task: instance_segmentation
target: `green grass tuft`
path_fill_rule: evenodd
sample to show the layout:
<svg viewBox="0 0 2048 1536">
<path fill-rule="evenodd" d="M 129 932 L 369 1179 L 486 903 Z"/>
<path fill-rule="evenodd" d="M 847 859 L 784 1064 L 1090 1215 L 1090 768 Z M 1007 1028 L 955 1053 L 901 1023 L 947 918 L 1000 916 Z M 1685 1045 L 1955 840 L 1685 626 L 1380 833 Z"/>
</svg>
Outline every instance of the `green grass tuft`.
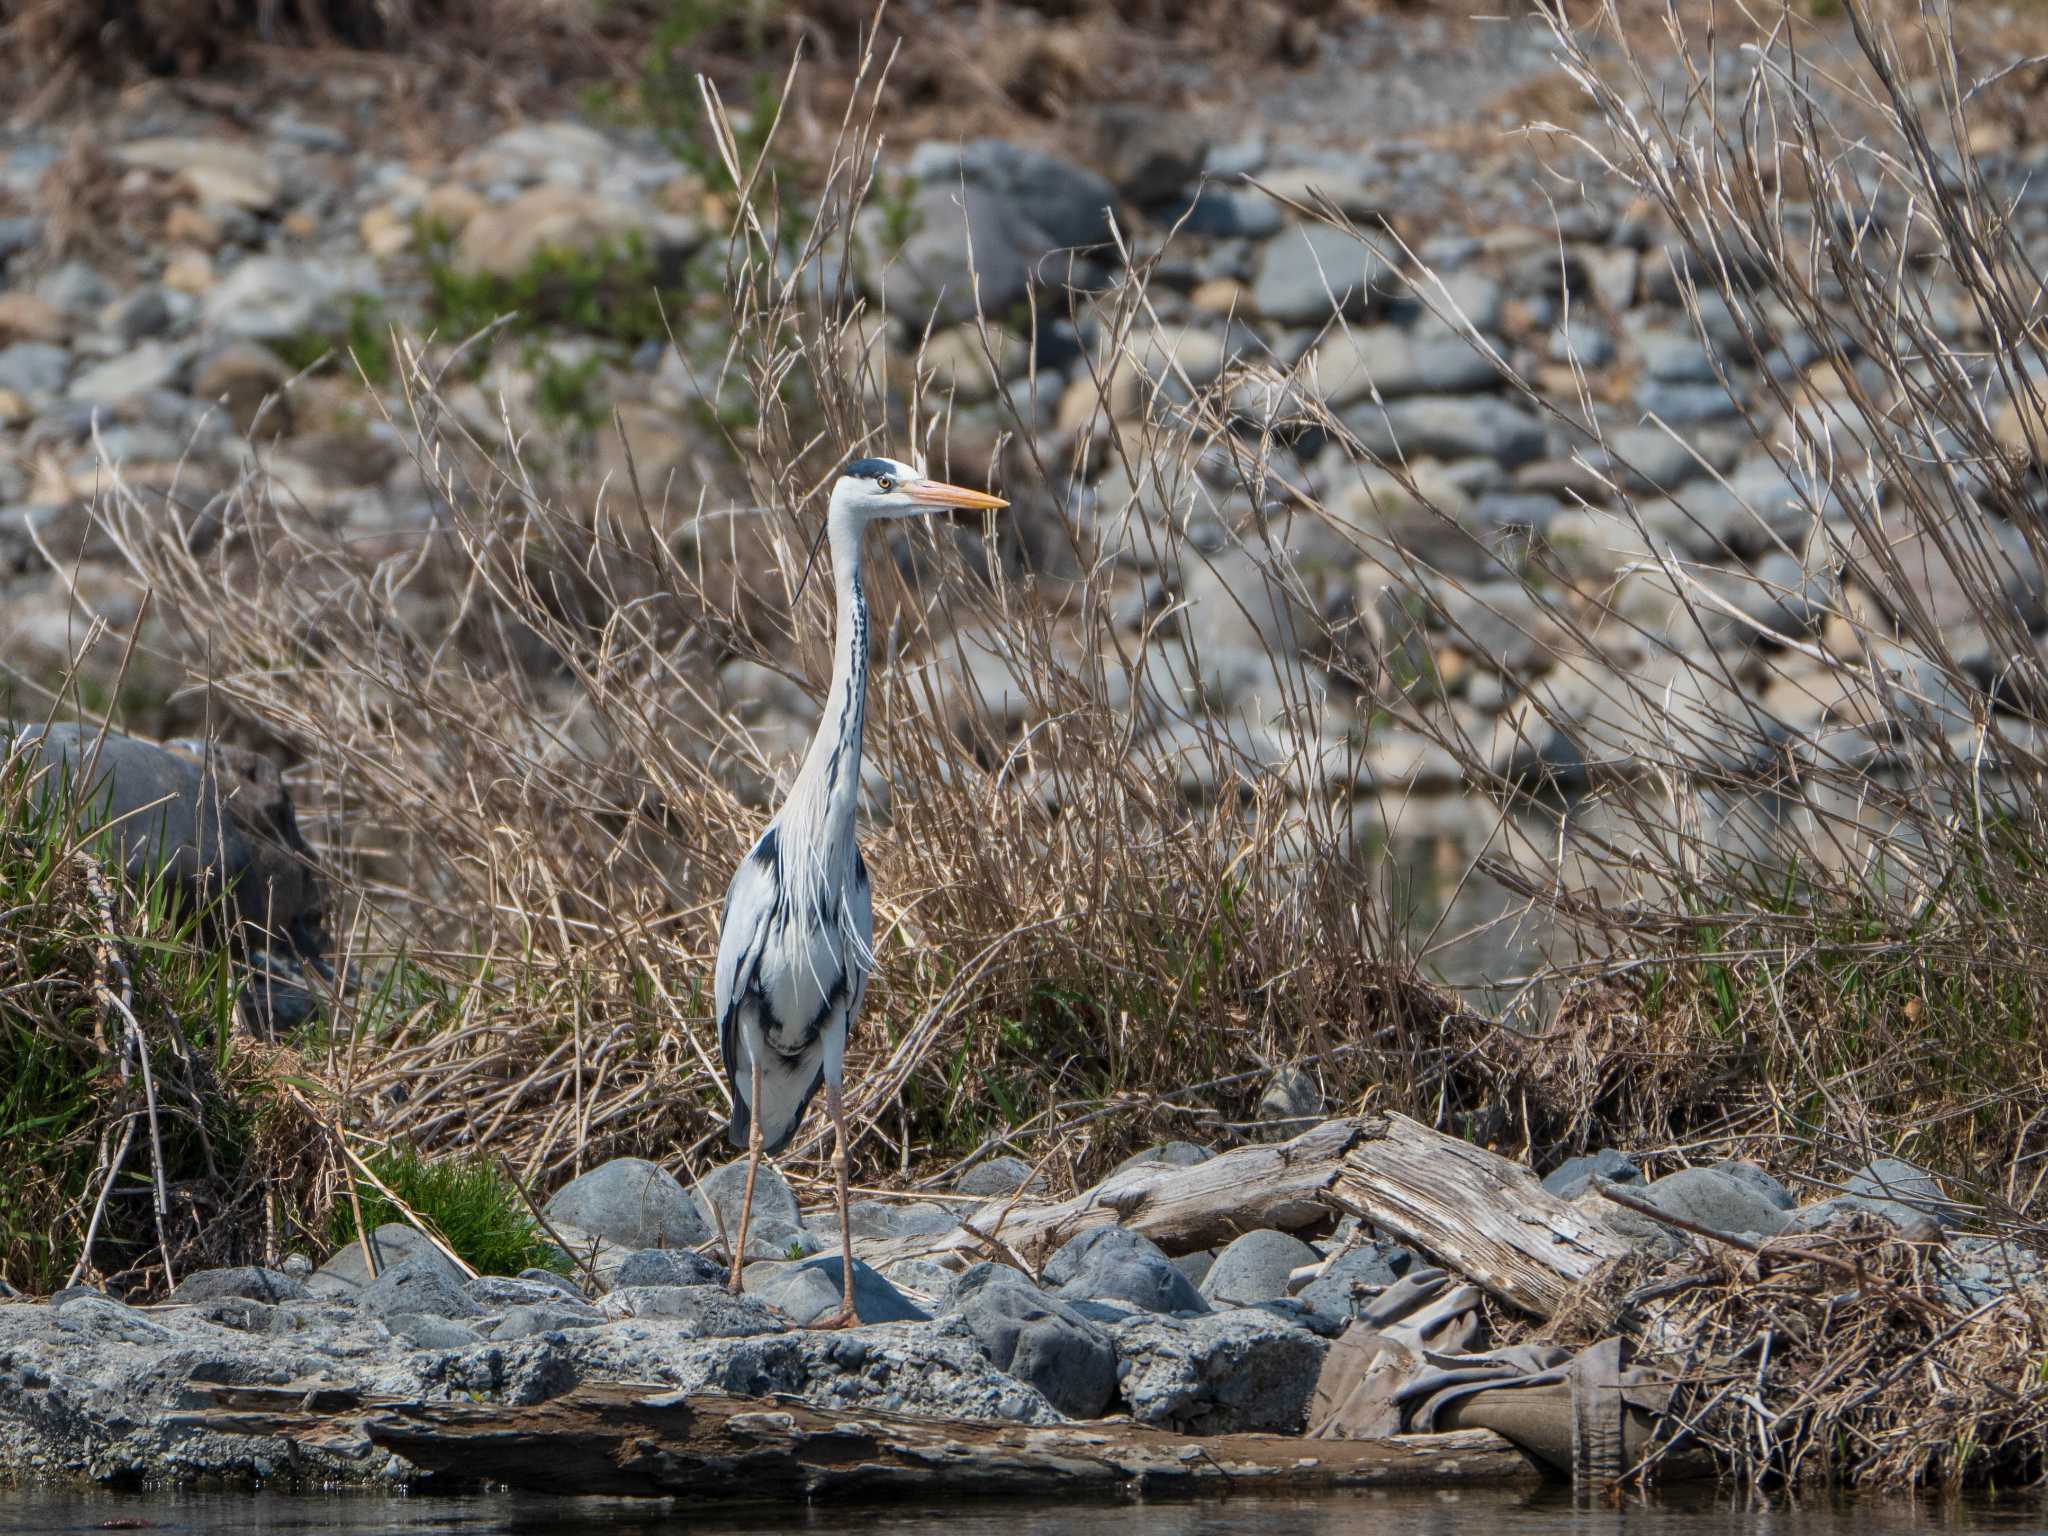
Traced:
<svg viewBox="0 0 2048 1536">
<path fill-rule="evenodd" d="M 399 1146 L 383 1150 L 366 1160 L 378 1178 L 412 1210 L 429 1222 L 459 1256 L 483 1274 L 513 1274 L 530 1267 L 567 1271 L 567 1260 L 537 1226 L 515 1186 L 501 1173 L 480 1158 L 455 1156 L 430 1160 L 409 1147 Z M 409 1218 L 368 1180 L 357 1177 L 363 1221 L 372 1229 L 388 1222 L 409 1222 Z M 354 1212 L 346 1200 L 336 1203 L 328 1234 L 335 1249 L 358 1238 Z"/>
</svg>

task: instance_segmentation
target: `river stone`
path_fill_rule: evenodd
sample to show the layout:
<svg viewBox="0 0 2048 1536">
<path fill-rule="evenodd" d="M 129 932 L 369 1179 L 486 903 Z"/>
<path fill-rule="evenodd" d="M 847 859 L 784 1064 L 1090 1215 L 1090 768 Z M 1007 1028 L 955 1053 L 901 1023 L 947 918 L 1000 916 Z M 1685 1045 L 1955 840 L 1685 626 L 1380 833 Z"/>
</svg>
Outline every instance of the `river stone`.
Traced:
<svg viewBox="0 0 2048 1536">
<path fill-rule="evenodd" d="M 1383 399 L 1425 394 L 1460 394 L 1494 388 L 1500 380 L 1493 364 L 1475 346 L 1439 324 L 1417 334 L 1403 327 L 1385 325 L 1336 331 L 1319 345 L 1308 361 L 1314 372 L 1315 393 L 1332 409 L 1349 406 L 1376 393 Z"/>
<path fill-rule="evenodd" d="M 608 1321 L 604 1313 L 595 1307 L 573 1304 L 564 1300 L 514 1306 L 506 1311 L 489 1334 L 495 1342 L 506 1342 L 547 1332 L 600 1327 Z"/>
<path fill-rule="evenodd" d="M 1962 1217 L 1962 1209 L 1946 1199 L 1937 1180 L 1925 1170 L 1898 1158 L 1887 1157 L 1874 1160 L 1847 1180 L 1844 1193 L 1882 1207 L 1897 1207 L 1880 1212 L 1900 1226 L 1916 1215 L 1930 1215 L 1945 1227 L 1957 1223 Z"/>
<path fill-rule="evenodd" d="M 1293 1235 L 1268 1228 L 1245 1233 L 1232 1241 L 1220 1253 L 1202 1281 L 1199 1291 L 1206 1300 L 1217 1305 L 1246 1305 L 1289 1296 L 1289 1277 L 1294 1269 L 1318 1262 L 1315 1251 Z"/>
<path fill-rule="evenodd" d="M 1132 1155 L 1116 1165 L 1104 1179 L 1104 1183 L 1131 1169 L 1160 1166 L 1174 1168 L 1192 1167 L 1209 1160 L 1216 1155 L 1212 1150 L 1190 1142 L 1176 1140 L 1153 1146 Z"/>
<path fill-rule="evenodd" d="M 1260 1098 L 1256 1115 L 1263 1121 L 1276 1122 L 1276 1128 L 1288 1134 L 1307 1128 L 1304 1123 L 1319 1119 L 1324 1112 L 1324 1099 L 1319 1085 L 1312 1074 L 1299 1066 L 1283 1065 L 1275 1070 Z"/>
<path fill-rule="evenodd" d="M 1337 1255 L 1299 1294 L 1298 1299 L 1325 1317 L 1345 1322 L 1354 1319 L 1369 1300 L 1408 1272 L 1416 1261 L 1412 1251 L 1392 1243 L 1365 1242 Z"/>
<path fill-rule="evenodd" d="M 1033 1173 L 1031 1166 L 1015 1156 L 1002 1156 L 974 1165 L 953 1182 L 952 1188 L 957 1193 L 989 1197 L 1009 1196 L 1032 1185 Z M 1036 1189 L 1043 1190 L 1043 1179 L 1037 1182 Z"/>
<path fill-rule="evenodd" d="M 1160 1249 L 1139 1233 L 1111 1225 L 1090 1228 L 1067 1242 L 1045 1264 L 1042 1277 L 1063 1298 L 1120 1301 L 1151 1312 L 1206 1312 L 1210 1309 L 1193 1284 L 1166 1257 Z"/>
<path fill-rule="evenodd" d="M 246 258 L 206 293 L 202 314 L 207 329 L 221 338 L 267 342 L 291 341 L 309 334 L 337 334 L 344 330 L 350 320 L 350 307 L 356 296 L 381 292 L 375 262 L 368 259 L 307 259 L 262 255 Z"/>
<path fill-rule="evenodd" d="M 418 1349 L 445 1350 L 463 1349 L 481 1342 L 482 1334 L 467 1324 L 433 1312 L 406 1311 L 387 1315 L 383 1321 L 392 1334 Z"/>
<path fill-rule="evenodd" d="M 460 1278 L 452 1278 L 445 1265 L 439 1266 L 424 1258 L 408 1258 L 386 1270 L 360 1292 L 357 1304 L 368 1314 L 388 1318 L 407 1313 L 421 1313 L 444 1318 L 466 1318 L 482 1315 L 483 1309 L 467 1293 Z"/>
<path fill-rule="evenodd" d="M 487 1312 L 515 1306 L 558 1304 L 567 1301 L 582 1304 L 582 1295 L 566 1277 L 549 1274 L 545 1280 L 480 1275 L 467 1281 L 463 1289 Z"/>
<path fill-rule="evenodd" d="M 1343 424 L 1356 434 L 1365 453 L 1384 459 L 1397 460 L 1426 457 L 1445 459 L 1490 458 L 1509 470 L 1542 458 L 1548 442 L 1542 421 L 1529 410 L 1501 398 L 1427 395 L 1391 401 L 1384 408 L 1372 401 L 1363 401 L 1342 413 Z"/>
<path fill-rule="evenodd" d="M 731 1296 L 722 1285 L 616 1287 L 599 1300 L 598 1307 L 607 1319 L 679 1319 L 689 1324 L 695 1336 L 707 1338 L 736 1337 L 784 1331 L 787 1322 L 755 1296 Z"/>
<path fill-rule="evenodd" d="M 1715 1165 L 1714 1170 L 1742 1184 L 1780 1211 L 1789 1212 L 1797 1206 L 1797 1200 L 1782 1182 L 1754 1163 L 1741 1160 L 1727 1160 Z"/>
<path fill-rule="evenodd" d="M 1612 1149 L 1603 1149 L 1594 1153 L 1570 1158 L 1542 1179 L 1542 1187 L 1561 1200 L 1572 1200 L 1589 1187 L 1596 1178 L 1622 1185 L 1641 1185 L 1643 1177 L 1635 1164 L 1622 1154 Z"/>
<path fill-rule="evenodd" d="M 309 1294 L 304 1284 L 282 1272 L 258 1266 L 241 1266 L 196 1271 L 183 1277 L 168 1298 L 173 1303 L 195 1304 L 225 1297 L 242 1298 L 268 1303 L 306 1299 Z"/>
<path fill-rule="evenodd" d="M 1106 1409 L 1117 1388 L 1117 1354 L 1108 1332 L 1065 1303 L 1049 1296 L 1013 1269 L 984 1262 L 973 1266 L 958 1280 L 945 1306 L 946 1313 L 965 1322 L 994 1366 L 1038 1388 L 1055 1407 L 1072 1418 L 1098 1418 Z"/>
<path fill-rule="evenodd" d="M 32 400 L 52 396 L 62 388 L 72 369 L 72 355 L 67 348 L 49 343 L 22 341 L 0 348 L 0 390 Z"/>
<path fill-rule="evenodd" d="M 567 1225 L 614 1243 L 636 1249 L 696 1246 L 712 1234 L 696 1203 L 671 1174 L 648 1160 L 628 1157 L 615 1159 L 570 1181 L 551 1197 L 543 1212 L 551 1223 Z"/>
<path fill-rule="evenodd" d="M 795 1196 L 776 1164 L 763 1158 L 756 1180 L 747 1245 L 747 1258 L 787 1258 L 791 1244 L 800 1240 L 802 1215 Z M 695 1207 L 703 1233 L 719 1238 L 719 1251 L 724 1252 L 737 1234 L 746 1185 L 746 1158 L 740 1157 L 710 1172 L 698 1185 Z"/>
<path fill-rule="evenodd" d="M 749 1265 L 744 1277 L 748 1292 L 772 1306 L 798 1326 L 806 1326 L 837 1311 L 843 1300 L 844 1270 L 840 1254 L 818 1255 L 794 1263 Z M 915 1305 L 877 1271 L 856 1258 L 854 1262 L 854 1303 L 862 1324 L 925 1321 L 930 1315 Z"/>
<path fill-rule="evenodd" d="M 1170 1262 L 1199 1289 L 1218 1256 L 1218 1249 L 1208 1248 L 1173 1257 Z"/>
<path fill-rule="evenodd" d="M 1111 1330 L 1117 1352 L 1120 1393 L 1136 1422 L 1193 1434 L 1248 1432 L 1299 1434 L 1328 1344 L 1314 1332 L 1256 1308 L 1241 1308 L 1192 1319 L 1144 1317 L 1121 1322 Z"/>
<path fill-rule="evenodd" d="M 611 1277 L 613 1287 L 685 1286 L 716 1284 L 725 1277 L 725 1269 L 705 1256 L 689 1249 L 643 1249 L 628 1254 L 620 1261 Z"/>
<path fill-rule="evenodd" d="M 385 1223 L 369 1234 L 379 1276 L 402 1264 L 416 1259 L 429 1267 L 436 1267 L 458 1288 L 467 1278 L 421 1231 L 401 1223 Z M 372 1283 L 360 1241 L 351 1241 L 335 1252 L 306 1284 L 311 1295 L 355 1299 L 362 1288 Z"/>
<path fill-rule="evenodd" d="M 1393 291 L 1396 260 L 1376 244 L 1325 224 L 1308 224 L 1286 230 L 1266 243 L 1249 299 L 1255 316 L 1283 325 L 1318 325 L 1338 313 L 1350 318 L 1363 318 L 1374 299 Z"/>
<path fill-rule="evenodd" d="M 1645 1186 L 1639 1195 L 1643 1202 L 1669 1214 L 1724 1234 L 1775 1236 L 1787 1227 L 1786 1212 L 1748 1180 L 1723 1168 L 1689 1168 L 1670 1174 Z"/>
</svg>

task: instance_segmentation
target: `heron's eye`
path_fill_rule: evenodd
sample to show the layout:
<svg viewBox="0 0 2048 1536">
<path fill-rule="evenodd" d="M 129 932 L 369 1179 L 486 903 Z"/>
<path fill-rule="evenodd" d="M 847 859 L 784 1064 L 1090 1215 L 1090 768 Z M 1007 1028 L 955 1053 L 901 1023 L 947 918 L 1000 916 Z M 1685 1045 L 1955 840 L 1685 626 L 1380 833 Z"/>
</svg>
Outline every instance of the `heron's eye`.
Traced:
<svg viewBox="0 0 2048 1536">
<path fill-rule="evenodd" d="M 879 490 L 884 493 L 891 492 L 895 486 L 895 482 L 893 478 L 885 475 L 878 478 L 876 482 Z"/>
</svg>

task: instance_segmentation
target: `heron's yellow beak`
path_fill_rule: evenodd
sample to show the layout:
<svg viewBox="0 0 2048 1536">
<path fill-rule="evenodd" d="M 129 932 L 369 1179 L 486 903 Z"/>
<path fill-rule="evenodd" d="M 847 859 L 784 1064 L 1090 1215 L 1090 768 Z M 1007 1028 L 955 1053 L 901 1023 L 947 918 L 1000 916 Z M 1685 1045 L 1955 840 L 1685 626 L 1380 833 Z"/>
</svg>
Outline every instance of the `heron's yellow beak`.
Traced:
<svg viewBox="0 0 2048 1536">
<path fill-rule="evenodd" d="M 947 483 L 927 480 L 914 483 L 903 488 L 903 494 L 915 501 L 937 507 L 983 510 L 1000 509 L 1009 505 L 1005 499 L 983 492 Z"/>
</svg>

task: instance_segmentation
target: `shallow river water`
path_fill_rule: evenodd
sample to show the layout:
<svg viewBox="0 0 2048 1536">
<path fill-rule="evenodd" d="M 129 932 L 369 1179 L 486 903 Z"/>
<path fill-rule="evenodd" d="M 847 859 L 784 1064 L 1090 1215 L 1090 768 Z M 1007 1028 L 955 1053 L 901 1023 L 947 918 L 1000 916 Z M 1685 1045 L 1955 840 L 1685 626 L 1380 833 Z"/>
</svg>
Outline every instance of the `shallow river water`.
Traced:
<svg viewBox="0 0 2048 1536">
<path fill-rule="evenodd" d="M 0 1531 L 12 1536 L 136 1529 L 201 1536 L 295 1536 L 332 1533 L 392 1536 L 637 1536 L 686 1531 L 695 1536 L 775 1536 L 781 1532 L 865 1536 L 1320 1536 L 1717 1536 L 1857 1536 L 1861 1533 L 1996 1532 L 2003 1536 L 2048 1536 L 2048 1503 L 2034 1498 L 2001 1502 L 1848 1501 L 1794 1506 L 1750 1504 L 1735 1496 L 1694 1496 L 1619 1507 L 1577 1503 L 1567 1491 L 1535 1493 L 1366 1494 L 1297 1500 L 1259 1499 L 1139 1506 L 1009 1503 L 796 1512 L 768 1510 L 698 1518 L 680 1501 L 575 1500 L 511 1495 L 404 1498 L 365 1494 L 324 1496 L 0 1493 Z"/>
</svg>

